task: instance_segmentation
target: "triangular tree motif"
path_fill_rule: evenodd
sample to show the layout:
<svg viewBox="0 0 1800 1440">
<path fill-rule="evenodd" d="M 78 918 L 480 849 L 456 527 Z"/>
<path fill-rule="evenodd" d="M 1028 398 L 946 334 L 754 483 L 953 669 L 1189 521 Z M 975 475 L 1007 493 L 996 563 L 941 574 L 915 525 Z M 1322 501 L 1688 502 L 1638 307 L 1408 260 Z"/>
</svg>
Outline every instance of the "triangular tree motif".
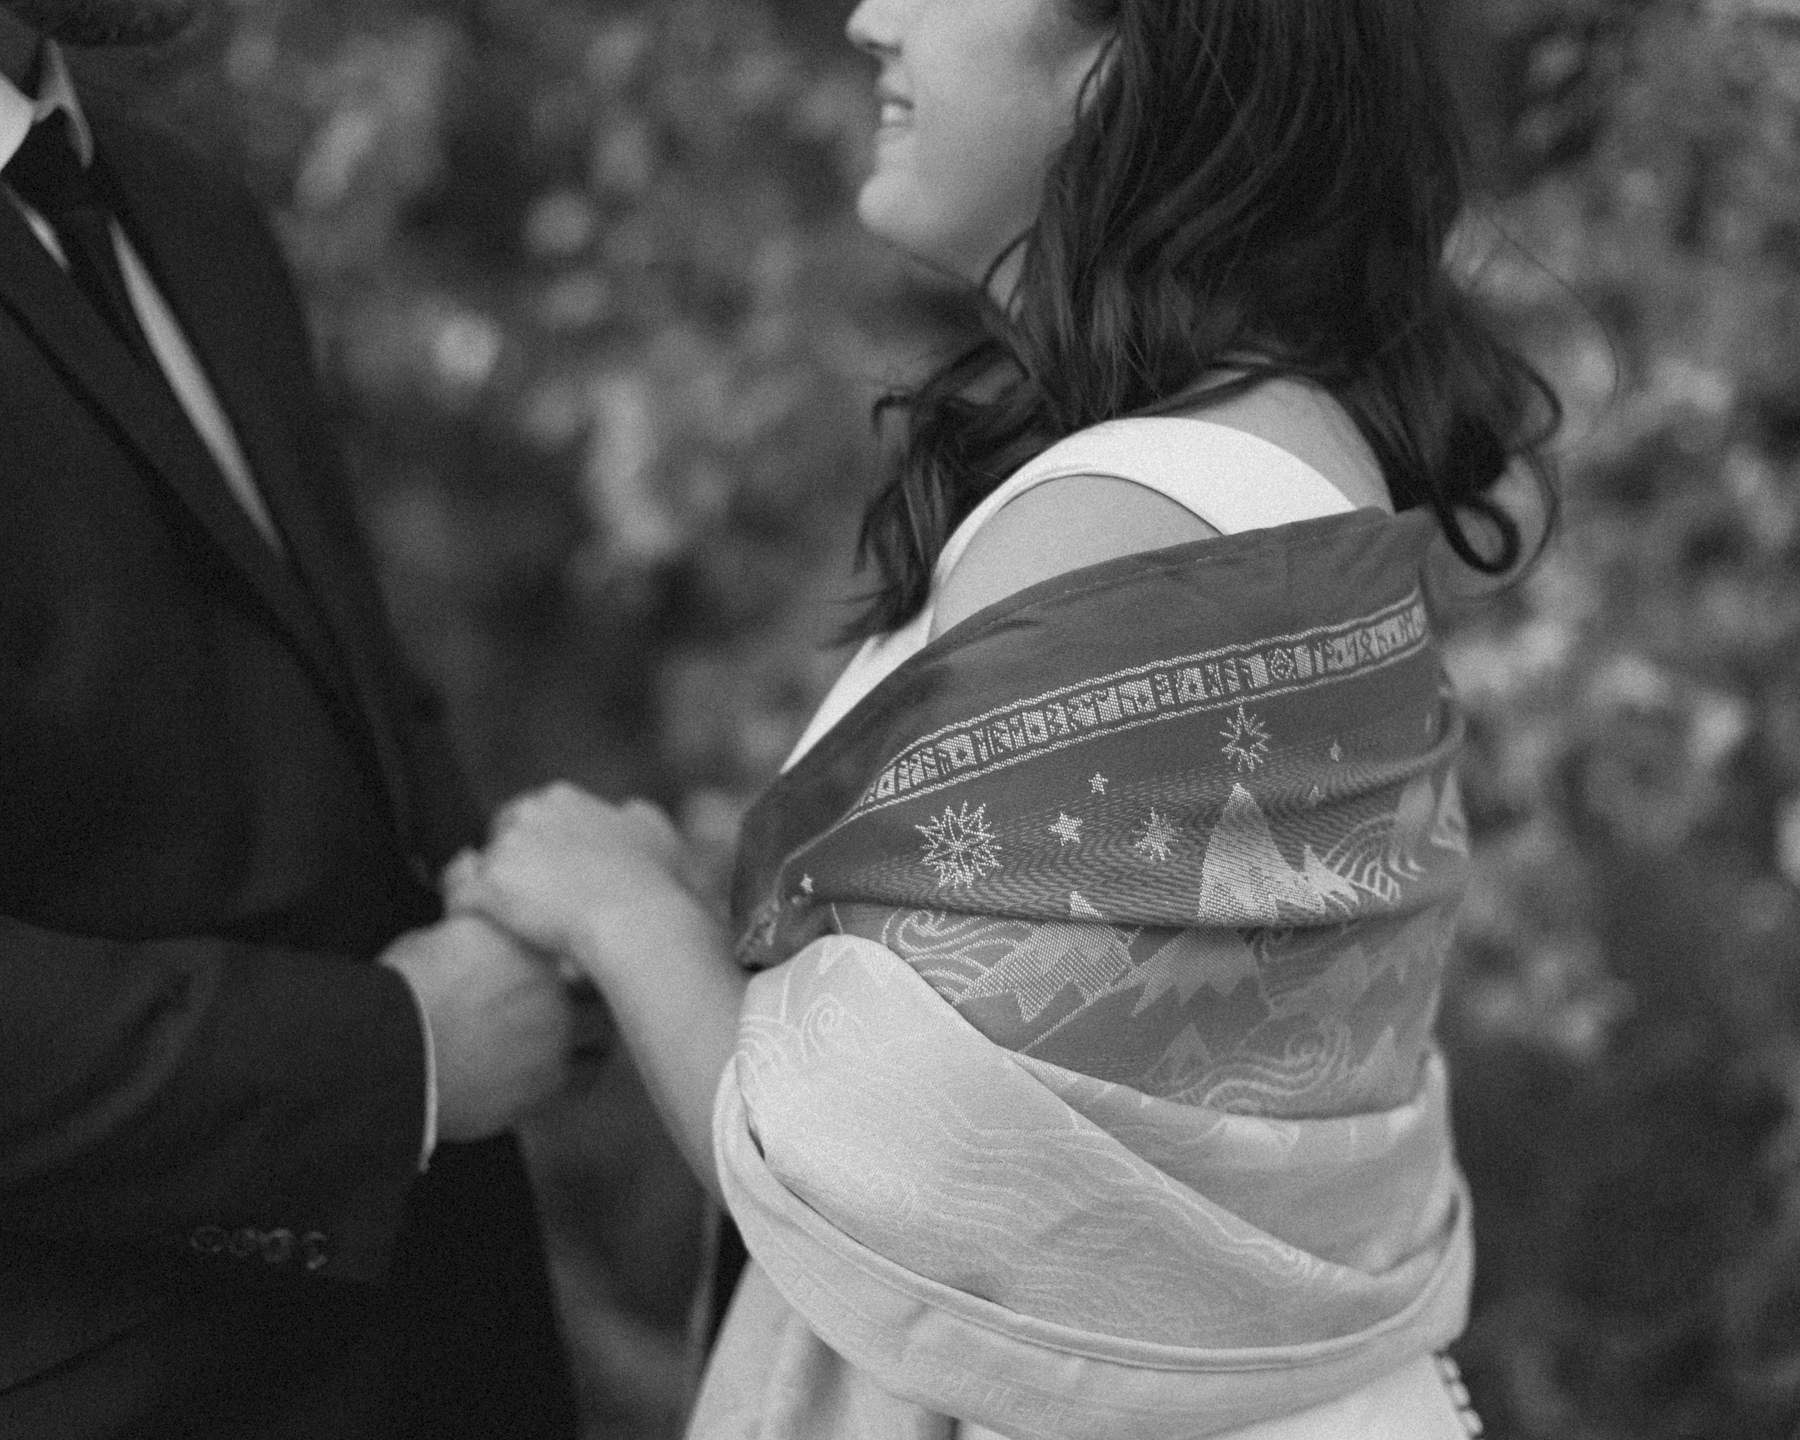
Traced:
<svg viewBox="0 0 1800 1440">
<path fill-rule="evenodd" d="M 1068 899 L 1070 919 L 1075 920 L 1105 920 L 1103 914 L 1077 890 L 1070 890 Z"/>
<path fill-rule="evenodd" d="M 1303 1018 L 1318 1027 L 1346 1023 L 1372 980 L 1372 967 L 1367 951 L 1358 943 L 1332 955 L 1329 963 L 1298 985 L 1270 999 L 1270 1018 Z"/>
<path fill-rule="evenodd" d="M 1159 1093 L 1185 1099 L 1184 1092 L 1213 1069 L 1215 1058 L 1191 1021 L 1173 1038 L 1152 1067 L 1147 1078 Z"/>
<path fill-rule="evenodd" d="M 1240 784 L 1234 784 L 1228 802 L 1208 841 L 1202 872 L 1197 918 L 1204 924 L 1243 927 L 1287 925 L 1300 919 L 1326 919 L 1331 910 L 1331 899 L 1339 896 L 1335 876 L 1328 889 L 1292 865 L 1279 851 L 1267 820 L 1249 792 Z"/>
<path fill-rule="evenodd" d="M 1409 1078 L 1417 1059 L 1404 1059 L 1397 1039 L 1395 1027 L 1391 1023 L 1383 1029 L 1358 1066 L 1359 1079 L 1374 1093 L 1391 1093 Z M 1409 1058 L 1415 1054 L 1409 1045 L 1406 1053 Z"/>
<path fill-rule="evenodd" d="M 1173 991 L 1179 1004 L 1186 1005 L 1203 985 L 1222 997 L 1229 997 L 1242 982 L 1257 980 L 1258 969 L 1255 955 L 1236 930 L 1189 929 L 1179 932 L 1136 968 L 1129 984 L 1142 985 L 1142 994 L 1131 1012 L 1134 1018 L 1167 993 Z"/>
<path fill-rule="evenodd" d="M 1454 906 L 1439 904 L 1427 908 L 1398 922 L 1384 920 L 1381 938 L 1370 946 L 1374 959 L 1373 975 L 1391 974 L 1398 985 L 1417 985 L 1412 968 L 1423 964 L 1434 983 L 1447 958 L 1457 913 Z"/>
<path fill-rule="evenodd" d="M 1359 903 L 1359 895 L 1355 885 L 1324 862 L 1308 844 L 1303 851 L 1301 873 L 1325 901 L 1332 904 L 1341 904 L 1347 913 L 1354 913 Z"/>
<path fill-rule="evenodd" d="M 955 996 L 955 1003 L 960 1006 L 982 999 L 1012 997 L 1025 1024 L 1034 1021 L 1066 987 L 1075 987 L 1083 1005 L 1115 989 L 1120 978 L 1131 972 L 1129 956 L 1117 933 L 1107 928 L 1050 923 L 1031 927 L 1005 956 Z"/>
<path fill-rule="evenodd" d="M 1362 819 L 1334 843 L 1321 859 L 1321 865 L 1385 904 L 1398 903 L 1405 884 L 1417 880 L 1429 870 L 1428 848 L 1440 848 L 1466 856 L 1468 852 L 1467 832 L 1452 771 L 1441 794 L 1428 774 L 1413 777 L 1403 788 L 1393 811 Z"/>
<path fill-rule="evenodd" d="M 1436 795 L 1430 775 L 1415 776 L 1403 789 L 1394 811 L 1386 861 L 1391 873 L 1397 878 L 1415 878 L 1423 870 L 1417 859 L 1429 838 L 1438 807 Z"/>
</svg>

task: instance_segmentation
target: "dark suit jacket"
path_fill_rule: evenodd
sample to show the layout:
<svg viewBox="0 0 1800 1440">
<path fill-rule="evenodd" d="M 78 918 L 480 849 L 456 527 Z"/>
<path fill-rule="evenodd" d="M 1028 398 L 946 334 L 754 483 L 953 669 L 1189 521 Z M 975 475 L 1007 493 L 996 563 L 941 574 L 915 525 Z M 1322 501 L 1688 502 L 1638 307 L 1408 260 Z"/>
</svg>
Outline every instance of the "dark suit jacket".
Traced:
<svg viewBox="0 0 1800 1440">
<path fill-rule="evenodd" d="M 445 858 L 480 834 L 427 696 L 392 642 L 316 392 L 303 321 L 273 241 L 250 199 L 160 131 L 95 116 L 98 144 L 123 193 L 122 219 L 203 361 L 287 543 L 284 563 L 251 526 L 166 386 L 136 366 L 6 202 L 0 200 L 0 1434 L 452 1435 L 572 1433 L 572 1414 L 530 1198 L 511 1142 L 441 1147 L 426 1178 L 416 1176 L 423 1112 L 423 1040 L 404 981 L 371 961 L 392 938 L 439 915 L 430 881 Z"/>
</svg>

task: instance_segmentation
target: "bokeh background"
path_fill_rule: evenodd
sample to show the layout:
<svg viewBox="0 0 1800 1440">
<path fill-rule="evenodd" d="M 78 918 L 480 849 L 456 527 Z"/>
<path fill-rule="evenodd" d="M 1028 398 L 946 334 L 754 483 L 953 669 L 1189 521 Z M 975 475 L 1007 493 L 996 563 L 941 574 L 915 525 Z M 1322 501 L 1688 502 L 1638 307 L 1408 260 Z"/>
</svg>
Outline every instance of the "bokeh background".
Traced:
<svg viewBox="0 0 1800 1440">
<path fill-rule="evenodd" d="M 1562 533 L 1527 580 L 1446 609 L 1453 669 L 1474 715 L 1468 786 L 1480 865 L 1441 1026 L 1456 1076 L 1458 1144 L 1476 1193 L 1480 1263 L 1474 1324 L 1457 1352 L 1496 1440 L 1800 1436 L 1800 332 L 1800 0 L 1442 0 L 1449 49 L 1475 132 L 1482 190 L 1457 259 L 1564 395 Z M 246 175 L 275 217 L 306 296 L 358 493 L 398 624 L 419 666 L 445 692 L 472 775 L 491 801 L 554 776 L 661 799 L 721 862 L 736 822 L 844 657 L 832 644 L 856 589 L 850 544 L 875 461 L 867 407 L 883 385 L 915 372 L 970 320 L 966 308 L 859 234 L 849 212 L 873 130 L 868 71 L 842 41 L 843 0 L 234 0 L 173 49 L 85 60 L 84 82 L 165 117 Z M 670 1436 L 684 1393 L 680 1328 L 694 1273 L 698 1203 L 622 1055 L 596 1068 L 528 1135 L 592 1437 Z"/>
</svg>

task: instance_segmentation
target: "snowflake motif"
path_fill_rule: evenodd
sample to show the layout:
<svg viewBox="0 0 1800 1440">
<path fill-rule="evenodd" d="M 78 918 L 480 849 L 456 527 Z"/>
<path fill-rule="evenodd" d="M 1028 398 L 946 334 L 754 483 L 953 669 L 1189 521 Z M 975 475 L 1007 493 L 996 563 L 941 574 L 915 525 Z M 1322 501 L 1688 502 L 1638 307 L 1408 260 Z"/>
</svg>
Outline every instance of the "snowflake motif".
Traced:
<svg viewBox="0 0 1800 1440">
<path fill-rule="evenodd" d="M 1233 759 L 1239 771 L 1253 771 L 1266 761 L 1271 737 L 1258 716 L 1247 714 L 1244 705 L 1239 705 L 1236 716 L 1228 721 L 1227 728 L 1217 733 L 1227 742 L 1222 748 L 1222 753 Z"/>
<path fill-rule="evenodd" d="M 971 811 L 966 803 L 956 809 L 946 808 L 940 818 L 914 827 L 924 836 L 923 861 L 936 873 L 938 885 L 953 885 L 966 888 L 990 871 L 1001 867 L 996 854 L 1000 848 L 985 819 L 985 803 Z"/>
<path fill-rule="evenodd" d="M 1329 752 L 1331 760 L 1335 763 L 1341 762 L 1343 753 L 1342 748 L 1340 743 L 1334 740 Z"/>
<path fill-rule="evenodd" d="M 800 884 L 800 889 L 803 894 L 810 896 L 814 893 L 814 882 L 809 873 L 802 877 Z"/>
<path fill-rule="evenodd" d="M 1080 845 L 1080 832 L 1084 823 L 1082 819 L 1068 816 L 1060 811 L 1057 822 L 1049 827 L 1050 833 L 1058 836 L 1063 846 L 1071 844 Z"/>
<path fill-rule="evenodd" d="M 1171 858 L 1171 846 L 1176 837 L 1176 828 L 1169 818 L 1152 808 L 1144 832 L 1134 843 L 1133 849 L 1146 858 L 1159 862 Z"/>
<path fill-rule="evenodd" d="M 1109 780 L 1103 774 L 1097 772 L 1089 781 L 1091 793 L 1105 794 Z"/>
</svg>

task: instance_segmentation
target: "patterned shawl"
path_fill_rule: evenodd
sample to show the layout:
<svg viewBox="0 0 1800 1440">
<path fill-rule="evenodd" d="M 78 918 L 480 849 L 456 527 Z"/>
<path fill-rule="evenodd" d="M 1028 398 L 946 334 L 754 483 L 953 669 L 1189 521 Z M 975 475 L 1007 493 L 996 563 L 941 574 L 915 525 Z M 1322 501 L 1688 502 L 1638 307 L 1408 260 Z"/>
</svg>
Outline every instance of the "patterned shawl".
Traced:
<svg viewBox="0 0 1800 1440">
<path fill-rule="evenodd" d="M 701 1437 L 950 1436 L 957 1416 L 1015 1437 L 1166 1437 L 1216 1434 L 1333 1399 L 1447 1343 L 1464 1324 L 1470 1264 L 1467 1197 L 1450 1150 L 1441 1062 L 1428 1041 L 1438 975 L 1468 851 L 1452 769 L 1462 727 L 1434 650 L 1419 578 L 1430 522 L 1361 511 L 1126 558 L 1037 585 L 954 628 L 899 667 L 770 790 L 749 816 L 733 897 L 752 980 L 736 1054 L 718 1093 L 714 1142 L 729 1208 L 753 1257 L 714 1355 L 690 1432 Z M 1256 1016 L 1223 1054 L 1216 1017 L 1253 992 Z M 1299 1037 L 1337 1035 L 1348 1058 Z"/>
</svg>

